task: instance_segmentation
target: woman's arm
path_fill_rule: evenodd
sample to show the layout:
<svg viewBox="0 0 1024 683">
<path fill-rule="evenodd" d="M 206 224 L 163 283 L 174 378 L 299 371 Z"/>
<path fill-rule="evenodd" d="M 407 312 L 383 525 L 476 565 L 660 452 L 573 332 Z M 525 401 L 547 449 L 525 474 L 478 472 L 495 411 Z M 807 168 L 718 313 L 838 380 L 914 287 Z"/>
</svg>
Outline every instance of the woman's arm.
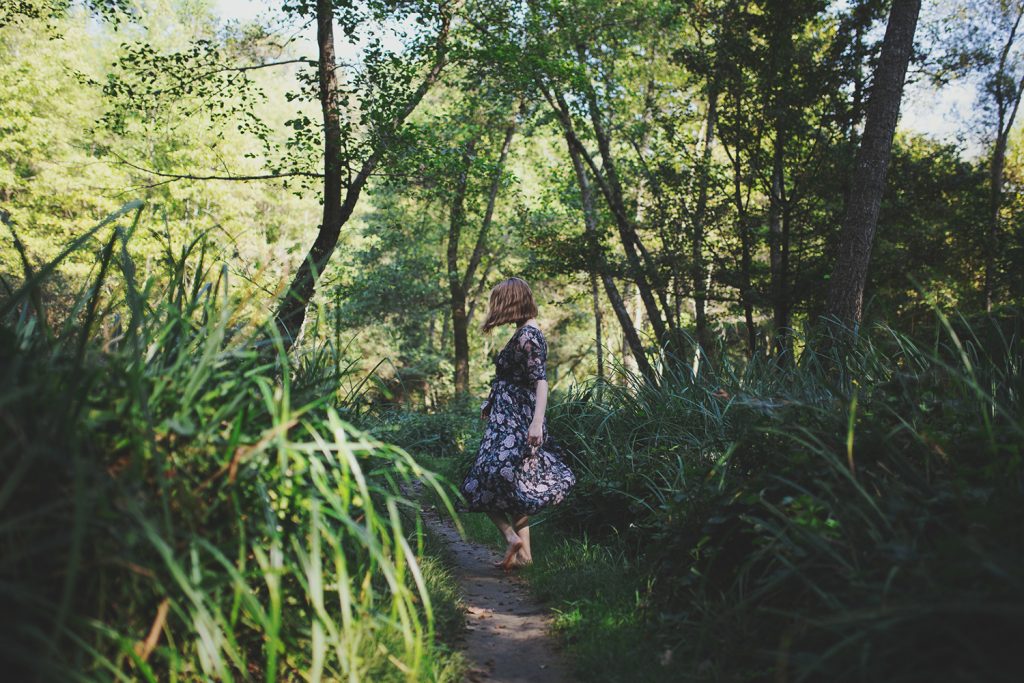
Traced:
<svg viewBox="0 0 1024 683">
<path fill-rule="evenodd" d="M 546 379 L 541 379 L 536 382 L 536 388 L 535 390 L 536 398 L 534 415 L 528 431 L 527 443 L 532 446 L 540 446 L 543 440 L 543 427 L 548 391 L 548 384 Z"/>
</svg>

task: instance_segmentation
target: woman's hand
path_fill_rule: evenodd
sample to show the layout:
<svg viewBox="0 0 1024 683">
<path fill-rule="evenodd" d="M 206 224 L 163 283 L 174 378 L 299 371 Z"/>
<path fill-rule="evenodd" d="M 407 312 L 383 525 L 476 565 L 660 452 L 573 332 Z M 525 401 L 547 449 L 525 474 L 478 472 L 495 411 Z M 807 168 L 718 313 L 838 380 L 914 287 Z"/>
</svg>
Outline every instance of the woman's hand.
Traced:
<svg viewBox="0 0 1024 683">
<path fill-rule="evenodd" d="M 535 449 L 540 446 L 543 440 L 543 424 L 535 421 L 530 424 L 527 436 L 527 444 Z"/>
</svg>

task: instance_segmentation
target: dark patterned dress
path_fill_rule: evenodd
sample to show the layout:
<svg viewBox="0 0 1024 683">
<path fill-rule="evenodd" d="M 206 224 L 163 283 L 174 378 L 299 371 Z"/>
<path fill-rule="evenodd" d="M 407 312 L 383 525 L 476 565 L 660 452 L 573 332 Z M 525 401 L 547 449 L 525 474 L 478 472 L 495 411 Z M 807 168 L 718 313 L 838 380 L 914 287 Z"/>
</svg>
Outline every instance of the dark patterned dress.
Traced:
<svg viewBox="0 0 1024 683">
<path fill-rule="evenodd" d="M 476 458 L 459 489 L 468 503 L 463 509 L 470 511 L 499 511 L 517 516 L 533 514 L 544 507 L 560 503 L 575 484 L 575 477 L 561 458 L 561 451 L 548 435 L 546 416 L 543 425 L 543 440 L 534 453 L 527 443 L 527 433 L 533 418 L 536 400 L 535 386 L 537 381 L 546 378 L 547 344 L 542 332 L 532 325 L 522 325 L 515 333 L 495 359 L 496 371 L 490 394 L 484 406 L 489 406 L 489 418 Z"/>
</svg>

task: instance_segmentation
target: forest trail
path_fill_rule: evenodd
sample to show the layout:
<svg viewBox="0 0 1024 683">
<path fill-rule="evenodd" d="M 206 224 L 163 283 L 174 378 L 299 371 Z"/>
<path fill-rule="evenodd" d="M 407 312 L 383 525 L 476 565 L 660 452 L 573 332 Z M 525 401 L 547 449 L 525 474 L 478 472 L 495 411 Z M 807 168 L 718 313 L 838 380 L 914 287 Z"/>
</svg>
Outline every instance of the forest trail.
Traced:
<svg viewBox="0 0 1024 683">
<path fill-rule="evenodd" d="M 464 680 L 475 683 L 570 683 L 574 680 L 564 656 L 556 649 L 553 637 L 549 633 L 551 618 L 546 609 L 529 594 L 522 579 L 493 567 L 492 563 L 501 559 L 499 554 L 490 548 L 462 539 L 450 520 L 440 515 L 433 506 L 425 504 L 422 512 L 424 523 L 449 546 L 466 608 L 466 631 L 456 644 L 463 650 L 471 665 Z"/>
</svg>

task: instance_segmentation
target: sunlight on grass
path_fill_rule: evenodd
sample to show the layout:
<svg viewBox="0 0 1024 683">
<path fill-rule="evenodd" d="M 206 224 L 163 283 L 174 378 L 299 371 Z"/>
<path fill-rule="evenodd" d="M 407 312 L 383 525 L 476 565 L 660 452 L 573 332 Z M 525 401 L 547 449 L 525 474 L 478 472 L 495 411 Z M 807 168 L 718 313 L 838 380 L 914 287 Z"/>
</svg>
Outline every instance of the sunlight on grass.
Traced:
<svg viewBox="0 0 1024 683">
<path fill-rule="evenodd" d="M 378 441 L 341 418 L 335 396 L 347 377 L 329 353 L 306 355 L 303 373 L 319 380 L 314 392 L 296 377 L 271 328 L 254 328 L 236 319 L 225 270 L 208 261 L 201 239 L 167 250 L 167 271 L 139 274 L 130 255 L 130 242 L 144 208 L 135 202 L 63 251 L 86 248 L 89 235 L 101 236 L 103 246 L 90 284 L 66 321 L 49 318 L 38 293 L 60 262 L 36 270 L 3 303 L 2 359 L 4 430 L 0 459 L 9 475 L 0 489 L 0 568 L 10 605 L 2 639 L 21 679 L 147 679 L 281 680 L 302 669 L 310 680 L 453 680 L 460 667 L 436 642 L 435 606 L 451 632 L 456 592 L 451 577 L 432 560 L 422 565 L 408 537 L 415 528 L 399 512 L 410 508 L 397 483 L 416 479 L 436 488 L 434 477 L 403 450 Z"/>
</svg>

